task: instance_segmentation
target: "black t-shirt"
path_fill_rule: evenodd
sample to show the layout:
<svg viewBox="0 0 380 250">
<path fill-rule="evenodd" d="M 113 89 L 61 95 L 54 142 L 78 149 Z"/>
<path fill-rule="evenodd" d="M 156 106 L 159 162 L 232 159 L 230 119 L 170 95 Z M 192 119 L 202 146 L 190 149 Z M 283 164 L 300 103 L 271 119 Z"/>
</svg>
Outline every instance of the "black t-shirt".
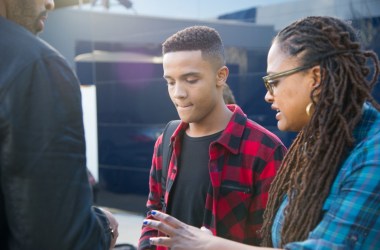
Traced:
<svg viewBox="0 0 380 250">
<path fill-rule="evenodd" d="M 172 190 L 169 198 L 168 213 L 172 215 L 176 218 L 186 223 L 196 227 L 201 227 L 203 220 L 206 196 L 210 185 L 210 178 L 208 166 L 209 162 L 209 149 L 210 143 L 216 140 L 221 135 L 222 131 L 215 134 L 202 137 L 191 137 L 184 133 L 182 144 L 181 153 L 179 160 L 177 176 L 172 188 Z"/>
</svg>

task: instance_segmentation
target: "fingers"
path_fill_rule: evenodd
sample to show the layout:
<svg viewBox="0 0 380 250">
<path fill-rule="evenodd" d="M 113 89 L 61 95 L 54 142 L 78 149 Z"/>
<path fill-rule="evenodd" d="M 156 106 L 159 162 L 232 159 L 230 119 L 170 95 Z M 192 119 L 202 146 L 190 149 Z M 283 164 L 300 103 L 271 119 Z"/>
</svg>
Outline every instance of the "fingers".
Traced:
<svg viewBox="0 0 380 250">
<path fill-rule="evenodd" d="M 170 237 L 172 237 L 177 233 L 178 233 L 177 229 L 183 225 L 186 225 L 173 217 L 163 213 L 153 210 L 151 214 L 156 220 L 150 220 L 148 219 L 144 220 L 143 225 L 146 226 L 153 228 L 169 236 L 169 237 L 154 237 L 150 238 L 150 244 L 153 245 L 163 246 L 168 247 L 172 247 L 172 240 Z"/>
<path fill-rule="evenodd" d="M 151 213 L 154 218 L 159 220 L 172 227 L 177 228 L 182 228 L 186 226 L 186 224 L 167 214 L 154 210 Z"/>
<path fill-rule="evenodd" d="M 212 231 L 203 226 L 200 228 L 203 232 L 204 232 L 210 235 L 213 235 Z"/>
<path fill-rule="evenodd" d="M 163 246 L 170 247 L 172 246 L 172 242 L 170 238 L 168 237 L 151 237 L 150 240 L 150 244 L 153 245 Z"/>
<path fill-rule="evenodd" d="M 112 213 L 105 209 L 99 208 L 99 209 L 103 210 L 102 211 L 106 216 L 109 222 L 109 228 L 111 236 L 110 249 L 113 249 L 116 243 L 117 239 L 119 235 L 118 228 L 119 225 L 116 219 Z"/>
<path fill-rule="evenodd" d="M 164 223 L 160 221 L 146 219 L 146 220 L 143 221 L 143 225 L 157 230 L 167 235 L 172 236 L 176 233 L 175 232 L 176 229 L 171 226 Z"/>
</svg>

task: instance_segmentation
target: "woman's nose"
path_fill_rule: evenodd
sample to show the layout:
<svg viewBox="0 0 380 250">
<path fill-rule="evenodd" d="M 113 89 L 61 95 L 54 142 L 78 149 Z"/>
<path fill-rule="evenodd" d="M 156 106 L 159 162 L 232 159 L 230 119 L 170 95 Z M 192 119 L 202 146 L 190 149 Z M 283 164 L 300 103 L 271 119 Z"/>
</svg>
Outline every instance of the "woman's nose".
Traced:
<svg viewBox="0 0 380 250">
<path fill-rule="evenodd" d="M 266 102 L 271 103 L 273 102 L 273 95 L 268 91 L 267 91 L 264 98 Z"/>
</svg>

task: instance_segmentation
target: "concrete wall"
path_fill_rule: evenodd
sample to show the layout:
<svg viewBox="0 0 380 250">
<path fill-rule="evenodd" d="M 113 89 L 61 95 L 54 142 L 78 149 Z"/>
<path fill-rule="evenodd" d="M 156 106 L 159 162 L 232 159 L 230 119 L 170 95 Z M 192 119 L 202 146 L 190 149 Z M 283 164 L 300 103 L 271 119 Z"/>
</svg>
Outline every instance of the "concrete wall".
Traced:
<svg viewBox="0 0 380 250">
<path fill-rule="evenodd" d="M 128 14 L 113 13 L 105 11 L 94 11 L 75 8 L 64 8 L 53 11 L 49 15 L 45 31 L 41 34 L 41 38 L 45 40 L 60 51 L 74 67 L 75 47 L 75 42 L 79 40 L 113 42 L 140 43 L 147 44 L 151 43 L 160 44 L 169 36 L 179 30 L 192 25 L 207 25 L 216 28 L 219 32 L 223 39 L 225 46 L 236 46 L 246 48 L 255 48 L 260 47 L 268 48 L 274 33 L 273 25 L 260 25 L 237 22 L 238 21 L 208 21 L 173 19 L 132 15 Z"/>
</svg>

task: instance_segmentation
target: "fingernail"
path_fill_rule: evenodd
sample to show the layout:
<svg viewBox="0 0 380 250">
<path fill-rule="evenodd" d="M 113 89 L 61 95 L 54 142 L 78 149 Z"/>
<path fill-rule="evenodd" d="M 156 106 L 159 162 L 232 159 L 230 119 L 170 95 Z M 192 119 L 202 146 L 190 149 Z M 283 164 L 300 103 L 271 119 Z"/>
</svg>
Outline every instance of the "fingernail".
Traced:
<svg viewBox="0 0 380 250">
<path fill-rule="evenodd" d="M 145 219 L 143 222 L 143 225 L 147 225 L 148 223 L 147 219 L 146 221 Z"/>
<path fill-rule="evenodd" d="M 152 215 L 156 215 L 158 213 L 154 210 L 152 210 L 151 213 Z"/>
</svg>

